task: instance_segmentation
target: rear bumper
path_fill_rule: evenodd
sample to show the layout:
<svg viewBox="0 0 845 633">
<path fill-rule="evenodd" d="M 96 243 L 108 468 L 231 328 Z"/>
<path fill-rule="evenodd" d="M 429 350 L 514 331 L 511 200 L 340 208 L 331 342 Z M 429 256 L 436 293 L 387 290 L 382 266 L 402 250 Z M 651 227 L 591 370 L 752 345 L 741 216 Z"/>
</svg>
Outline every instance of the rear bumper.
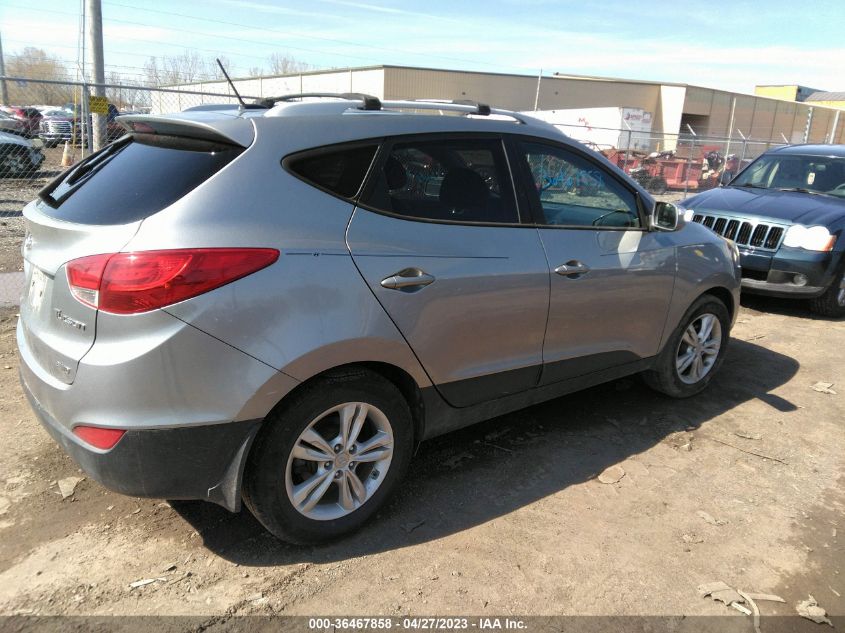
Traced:
<svg viewBox="0 0 845 633">
<path fill-rule="evenodd" d="M 240 491 L 245 458 L 262 420 L 256 420 L 190 427 L 135 430 L 128 430 L 111 450 L 103 451 L 86 445 L 50 415 L 35 398 L 21 373 L 21 385 L 40 422 L 51 436 L 74 460 L 88 476 L 110 489 L 122 494 L 133 496 L 172 499 L 196 499 L 212 501 L 232 511 L 240 510 Z"/>
<path fill-rule="evenodd" d="M 93 479 L 116 491 L 130 495 L 177 499 L 198 499 L 212 501 L 236 512 L 240 507 L 240 486 L 245 457 L 262 419 L 289 390 L 299 382 L 160 310 L 133 316 L 130 328 L 122 317 L 101 313 L 98 318 L 96 341 L 79 362 L 72 384 L 62 383 L 47 372 L 29 344 L 23 323 L 19 322 L 17 331 L 21 383 L 30 403 L 47 431 Z M 96 449 L 75 436 L 71 429 L 80 424 L 127 430 L 118 443 L 109 452 Z"/>
</svg>

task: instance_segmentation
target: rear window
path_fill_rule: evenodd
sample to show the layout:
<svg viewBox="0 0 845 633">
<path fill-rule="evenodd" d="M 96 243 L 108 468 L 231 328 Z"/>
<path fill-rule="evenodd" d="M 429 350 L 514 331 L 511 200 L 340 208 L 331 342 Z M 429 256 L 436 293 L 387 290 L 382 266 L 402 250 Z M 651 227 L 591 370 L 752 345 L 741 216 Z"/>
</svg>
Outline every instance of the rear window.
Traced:
<svg viewBox="0 0 845 633">
<path fill-rule="evenodd" d="M 286 158 L 284 164 L 286 168 L 302 179 L 322 189 L 344 198 L 354 198 L 359 191 L 377 149 L 377 144 L 368 144 L 320 149 Z"/>
<path fill-rule="evenodd" d="M 112 144 L 82 161 L 51 183 L 39 193 L 42 211 L 53 217 L 69 222 L 100 225 L 125 224 L 143 219 L 169 206 L 205 181 L 240 154 L 243 148 L 226 144 L 178 137 L 151 135 L 136 135 Z"/>
</svg>

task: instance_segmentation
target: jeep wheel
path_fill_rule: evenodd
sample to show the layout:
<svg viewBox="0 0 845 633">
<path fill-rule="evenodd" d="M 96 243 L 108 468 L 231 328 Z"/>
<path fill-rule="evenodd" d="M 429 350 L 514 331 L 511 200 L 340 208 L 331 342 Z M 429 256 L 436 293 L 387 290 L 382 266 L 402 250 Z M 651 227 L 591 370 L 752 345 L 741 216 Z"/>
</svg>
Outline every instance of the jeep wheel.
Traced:
<svg viewBox="0 0 845 633">
<path fill-rule="evenodd" d="M 824 294 L 810 300 L 810 307 L 812 311 L 820 315 L 828 317 L 840 317 L 845 316 L 845 269 L 835 277 L 833 281 Z"/>
</svg>

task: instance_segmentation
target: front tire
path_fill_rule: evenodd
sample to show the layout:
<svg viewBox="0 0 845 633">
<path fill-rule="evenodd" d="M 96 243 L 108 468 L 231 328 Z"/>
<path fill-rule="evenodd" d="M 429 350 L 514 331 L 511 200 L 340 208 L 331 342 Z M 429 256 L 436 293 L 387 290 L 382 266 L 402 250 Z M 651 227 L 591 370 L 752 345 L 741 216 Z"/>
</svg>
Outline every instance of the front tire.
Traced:
<svg viewBox="0 0 845 633">
<path fill-rule="evenodd" d="M 823 316 L 835 318 L 845 316 L 845 270 L 842 270 L 834 279 L 826 291 L 820 296 L 810 300 L 810 307 L 813 312 Z"/>
<path fill-rule="evenodd" d="M 269 415 L 250 453 L 246 469 L 243 494 L 245 504 L 266 529 L 282 540 L 302 544 L 330 540 L 358 529 L 380 508 L 397 488 L 406 473 L 413 450 L 413 422 L 407 402 L 394 385 L 374 372 L 361 368 L 350 368 L 318 378 Z"/>
<path fill-rule="evenodd" d="M 730 316 L 724 304 L 714 296 L 704 294 L 690 307 L 660 353 L 653 368 L 643 373 L 646 383 L 652 388 L 671 397 L 682 398 L 693 396 L 706 388 L 722 363 L 729 339 Z"/>
</svg>

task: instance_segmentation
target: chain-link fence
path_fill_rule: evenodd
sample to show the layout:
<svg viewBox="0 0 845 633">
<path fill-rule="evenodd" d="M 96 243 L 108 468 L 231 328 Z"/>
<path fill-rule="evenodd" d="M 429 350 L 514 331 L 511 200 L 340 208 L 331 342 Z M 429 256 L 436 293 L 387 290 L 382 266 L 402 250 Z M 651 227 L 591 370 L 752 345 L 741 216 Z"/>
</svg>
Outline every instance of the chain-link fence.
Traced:
<svg viewBox="0 0 845 633">
<path fill-rule="evenodd" d="M 758 140 L 739 136 L 735 138 L 697 136 L 693 130 L 687 133 L 660 133 L 555 123 L 548 121 L 569 136 L 600 152 L 649 191 L 659 196 L 670 194 L 679 199 L 703 190 L 715 187 L 730 179 L 753 160 L 771 148 L 786 145 L 784 141 Z"/>
<path fill-rule="evenodd" d="M 106 98 L 90 99 L 94 92 L 92 84 L 40 80 L 0 76 L 0 87 L 4 84 L 11 103 L 0 108 L 0 306 L 17 303 L 23 283 L 23 266 L 21 247 L 25 232 L 21 210 L 47 183 L 93 150 L 95 126 L 100 122 L 103 138 L 108 142 L 123 134 L 123 129 L 115 119 L 118 115 L 131 113 L 154 114 L 170 113 L 205 104 L 237 104 L 233 93 L 115 84 L 99 85 Z M 642 130 L 599 128 L 593 126 L 564 124 L 549 120 L 565 133 L 604 155 L 647 189 L 662 199 L 678 200 L 698 191 L 714 187 L 737 173 L 752 160 L 770 148 L 787 143 L 774 140 L 748 139 L 738 131 L 730 137 L 702 137 L 689 127 L 688 133 L 656 133 Z M 248 101 L 255 97 L 241 95 Z"/>
</svg>

